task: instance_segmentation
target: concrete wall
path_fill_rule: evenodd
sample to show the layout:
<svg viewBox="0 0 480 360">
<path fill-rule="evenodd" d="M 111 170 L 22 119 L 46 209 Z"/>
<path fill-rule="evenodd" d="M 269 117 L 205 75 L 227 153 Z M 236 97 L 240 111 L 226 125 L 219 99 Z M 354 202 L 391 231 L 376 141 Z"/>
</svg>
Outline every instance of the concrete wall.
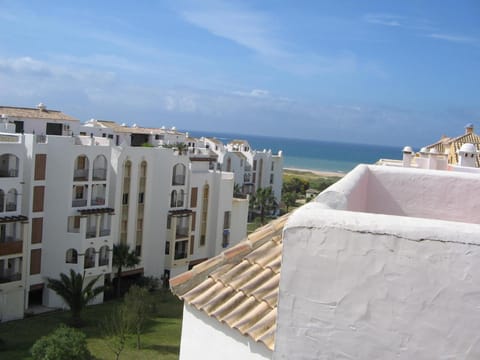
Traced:
<svg viewBox="0 0 480 360">
<path fill-rule="evenodd" d="M 276 339 L 274 359 L 480 359 L 480 336 L 477 331 L 480 320 L 480 272 L 480 225 L 325 209 L 321 203 L 311 203 L 293 213 L 285 228 Z"/>
<path fill-rule="evenodd" d="M 242 335 L 237 331 L 199 311 L 187 305 L 184 306 L 183 317 L 181 343 L 180 360 L 196 360 L 200 359 L 219 360 L 233 360 L 237 359 L 242 360 L 260 360 L 271 359 L 272 352 L 266 348 L 263 344 L 255 342 L 251 338 Z"/>
</svg>

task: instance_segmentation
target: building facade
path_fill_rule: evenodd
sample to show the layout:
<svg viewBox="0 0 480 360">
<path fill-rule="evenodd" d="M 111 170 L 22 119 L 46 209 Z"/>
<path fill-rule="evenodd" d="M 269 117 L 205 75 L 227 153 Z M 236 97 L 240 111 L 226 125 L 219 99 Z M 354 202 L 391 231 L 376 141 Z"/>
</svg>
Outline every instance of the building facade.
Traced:
<svg viewBox="0 0 480 360">
<path fill-rule="evenodd" d="M 47 277 L 56 278 L 72 269 L 85 275 L 86 281 L 99 277 L 99 284 L 112 279 L 116 272 L 112 265 L 113 245 L 120 243 L 128 244 L 141 259 L 139 266 L 124 271 L 122 276 L 134 276 L 140 274 L 168 279 L 236 244 L 245 237 L 249 200 L 233 198 L 234 173 L 222 171 L 217 162 L 217 157 L 205 150 L 183 147 L 188 135 L 172 129 L 150 129 L 122 126 L 112 122 L 91 120 L 84 124 L 58 111 L 50 110 L 41 104 L 36 108 L 0 107 L 1 120 L 0 127 L 0 320 L 5 321 L 22 317 L 33 306 L 64 307 L 63 301 L 45 285 Z M 94 302 L 104 300 L 101 294 Z"/>
</svg>

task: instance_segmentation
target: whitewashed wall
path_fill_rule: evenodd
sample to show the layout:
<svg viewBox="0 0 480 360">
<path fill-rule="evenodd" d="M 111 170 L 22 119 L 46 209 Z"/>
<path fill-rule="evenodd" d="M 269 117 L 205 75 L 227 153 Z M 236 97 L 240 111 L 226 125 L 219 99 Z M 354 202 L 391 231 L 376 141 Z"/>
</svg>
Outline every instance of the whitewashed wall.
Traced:
<svg viewBox="0 0 480 360">
<path fill-rule="evenodd" d="M 480 335 L 478 330 L 480 322 L 480 225 L 444 221 L 333 210 L 326 210 L 322 204 L 310 203 L 293 214 L 285 226 L 276 340 L 275 359 L 480 359 Z"/>
<path fill-rule="evenodd" d="M 180 360 L 196 360 L 200 359 L 217 360 L 260 360 L 271 359 L 272 353 L 265 345 L 256 342 L 252 339 L 210 317 L 204 313 L 199 311 L 188 305 L 185 304 L 183 314 Z"/>
</svg>

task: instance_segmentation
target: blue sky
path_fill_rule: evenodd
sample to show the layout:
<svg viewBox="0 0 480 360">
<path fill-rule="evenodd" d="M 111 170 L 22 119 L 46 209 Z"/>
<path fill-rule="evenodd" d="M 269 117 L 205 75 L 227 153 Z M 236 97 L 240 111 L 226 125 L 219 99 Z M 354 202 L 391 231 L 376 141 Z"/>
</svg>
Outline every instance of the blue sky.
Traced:
<svg viewBox="0 0 480 360">
<path fill-rule="evenodd" d="M 0 104 L 31 107 L 42 101 L 50 108 L 61 110 L 84 121 L 91 118 L 111 120 L 144 126 L 175 126 L 181 129 L 228 132 L 378 144 L 419 145 L 433 142 L 443 134 L 460 135 L 466 123 L 473 123 L 480 129 L 480 4 L 477 0 L 439 1 L 357 1 L 168 1 L 0 1 Z"/>
</svg>

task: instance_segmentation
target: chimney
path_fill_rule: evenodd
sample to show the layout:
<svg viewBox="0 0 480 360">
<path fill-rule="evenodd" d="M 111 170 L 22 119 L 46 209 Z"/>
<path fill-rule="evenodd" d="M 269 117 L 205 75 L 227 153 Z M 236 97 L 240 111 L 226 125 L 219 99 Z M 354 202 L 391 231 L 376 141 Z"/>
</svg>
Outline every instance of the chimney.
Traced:
<svg viewBox="0 0 480 360">
<path fill-rule="evenodd" d="M 39 103 L 37 106 L 37 108 L 41 111 L 46 111 L 46 107 L 43 103 Z"/>
<path fill-rule="evenodd" d="M 469 134 L 473 133 L 474 127 L 472 123 L 470 123 L 466 125 L 465 128 L 465 134 Z"/>
</svg>

